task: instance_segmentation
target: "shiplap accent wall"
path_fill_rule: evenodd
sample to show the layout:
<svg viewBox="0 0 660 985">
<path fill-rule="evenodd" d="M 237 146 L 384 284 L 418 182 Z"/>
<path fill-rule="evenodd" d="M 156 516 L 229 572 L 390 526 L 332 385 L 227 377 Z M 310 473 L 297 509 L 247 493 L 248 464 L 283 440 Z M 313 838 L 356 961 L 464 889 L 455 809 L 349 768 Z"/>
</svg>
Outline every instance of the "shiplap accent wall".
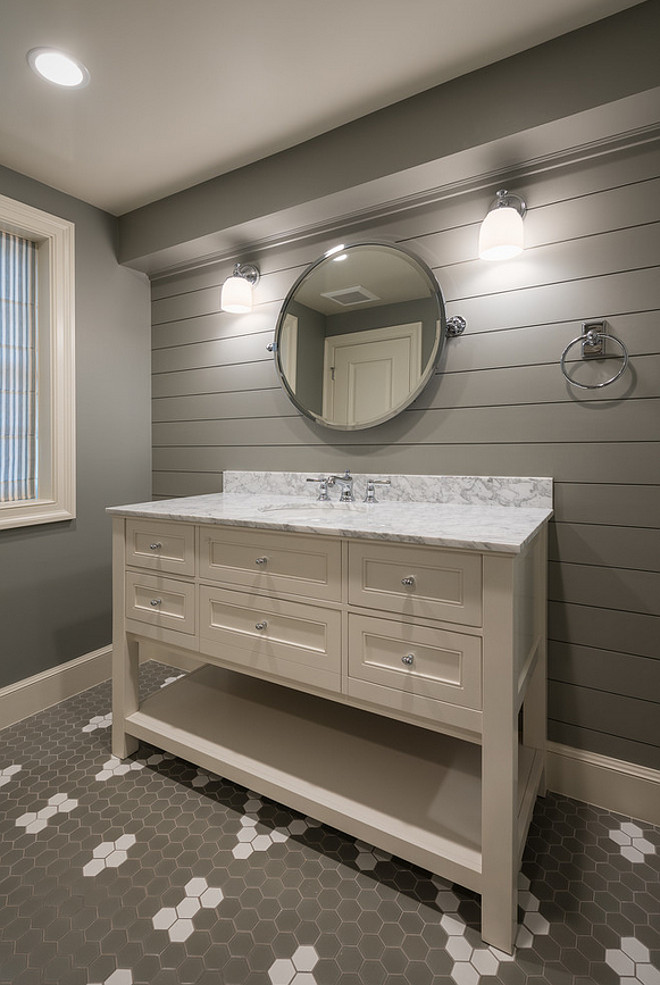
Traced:
<svg viewBox="0 0 660 985">
<path fill-rule="evenodd" d="M 366 227 L 241 257 L 259 262 L 262 273 L 255 310 L 249 317 L 219 313 L 219 288 L 233 263 L 209 265 L 153 282 L 153 492 L 158 498 L 218 491 L 223 469 L 342 470 L 415 473 L 549 475 L 555 477 L 556 515 L 550 533 L 549 614 L 550 737 L 557 742 L 658 769 L 660 762 L 660 143 L 652 142 L 518 180 L 513 189 L 528 200 L 525 254 L 512 262 L 492 265 L 475 259 L 478 226 L 495 191 L 454 197 L 431 206 L 393 213 Z M 447 342 L 437 375 L 413 407 L 381 428 L 344 434 L 325 430 L 302 418 L 281 393 L 267 344 L 272 339 L 280 304 L 300 272 L 339 239 L 352 242 L 372 238 L 398 242 L 417 252 L 434 270 L 447 302 L 448 315 L 461 314 L 469 321 L 465 336 Z M 580 333 L 582 320 L 606 317 L 611 331 L 625 341 L 631 355 L 630 368 L 618 382 L 602 390 L 584 391 L 569 387 L 559 370 L 563 346 Z M 598 366 L 572 366 L 585 382 L 598 379 Z"/>
</svg>

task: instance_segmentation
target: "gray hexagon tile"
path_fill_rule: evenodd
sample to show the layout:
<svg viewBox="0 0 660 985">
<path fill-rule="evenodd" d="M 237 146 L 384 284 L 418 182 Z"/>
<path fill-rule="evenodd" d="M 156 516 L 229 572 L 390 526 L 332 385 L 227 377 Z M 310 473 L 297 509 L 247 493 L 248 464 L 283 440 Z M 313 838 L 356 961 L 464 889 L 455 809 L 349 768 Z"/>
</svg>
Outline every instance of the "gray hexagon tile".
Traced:
<svg viewBox="0 0 660 985">
<path fill-rule="evenodd" d="M 518 949 L 513 957 L 483 943 L 479 935 L 480 901 L 477 895 L 219 777 L 146 744 L 123 763 L 110 752 L 110 686 L 108 682 L 4 731 L 0 772 L 0 985 L 403 985 L 660 985 L 660 829 L 552 794 L 537 803 L 520 876 Z M 142 694 L 175 684 L 180 672 L 154 662 L 141 667 Z"/>
</svg>

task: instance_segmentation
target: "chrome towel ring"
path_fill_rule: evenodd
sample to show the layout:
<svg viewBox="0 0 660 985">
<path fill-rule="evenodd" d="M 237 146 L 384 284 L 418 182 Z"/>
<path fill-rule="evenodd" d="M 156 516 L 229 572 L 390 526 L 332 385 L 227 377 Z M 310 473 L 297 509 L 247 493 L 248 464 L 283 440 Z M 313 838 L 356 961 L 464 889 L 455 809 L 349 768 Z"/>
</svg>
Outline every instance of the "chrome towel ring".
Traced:
<svg viewBox="0 0 660 985">
<path fill-rule="evenodd" d="M 584 334 L 572 339 L 564 349 L 560 358 L 560 368 L 567 381 L 573 386 L 583 389 L 591 390 L 604 387 L 614 382 L 622 376 L 628 364 L 629 358 L 628 350 L 623 342 L 615 336 L 609 334 L 603 330 L 599 331 L 594 328 L 590 328 Z M 617 373 L 610 378 L 602 382 L 593 384 L 583 384 L 572 379 L 566 371 L 565 362 L 568 352 L 578 343 L 582 343 L 584 347 L 588 346 L 598 351 L 587 356 L 583 349 L 583 355 L 587 358 L 592 358 L 603 354 L 605 344 L 608 339 L 620 346 L 623 362 Z"/>
</svg>

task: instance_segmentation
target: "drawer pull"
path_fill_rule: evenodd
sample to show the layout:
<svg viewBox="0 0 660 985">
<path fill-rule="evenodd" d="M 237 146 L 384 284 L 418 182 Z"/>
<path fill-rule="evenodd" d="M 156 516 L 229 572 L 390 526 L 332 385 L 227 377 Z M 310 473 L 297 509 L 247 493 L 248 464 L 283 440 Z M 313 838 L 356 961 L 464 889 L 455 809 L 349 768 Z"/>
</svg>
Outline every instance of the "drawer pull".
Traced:
<svg viewBox="0 0 660 985">
<path fill-rule="evenodd" d="M 266 629 L 268 624 L 266 620 L 256 623 L 254 628 L 260 631 Z"/>
<path fill-rule="evenodd" d="M 152 599 L 150 603 L 151 606 L 156 607 L 162 604 L 162 599 Z"/>
<path fill-rule="evenodd" d="M 149 549 L 153 551 L 158 550 L 162 548 L 162 544 L 160 542 L 156 543 L 152 543 L 149 545 Z"/>
<path fill-rule="evenodd" d="M 401 659 L 403 664 L 407 666 L 412 666 L 414 659 L 414 654 L 406 654 Z"/>
<path fill-rule="evenodd" d="M 401 580 L 401 584 L 404 586 L 414 586 L 415 582 L 415 580 L 414 576 L 409 576 L 407 577 L 406 577 Z"/>
<path fill-rule="evenodd" d="M 260 566 L 262 565 L 266 565 L 268 561 L 268 558 L 264 556 L 265 557 L 260 557 L 255 560 L 255 564 Z"/>
</svg>

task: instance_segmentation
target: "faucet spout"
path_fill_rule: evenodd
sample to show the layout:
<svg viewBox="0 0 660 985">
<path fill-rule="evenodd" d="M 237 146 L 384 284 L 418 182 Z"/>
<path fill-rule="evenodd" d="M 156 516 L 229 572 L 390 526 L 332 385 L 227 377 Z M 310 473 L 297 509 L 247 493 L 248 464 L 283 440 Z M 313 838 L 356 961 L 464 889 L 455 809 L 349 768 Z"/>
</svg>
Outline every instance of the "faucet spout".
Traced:
<svg viewBox="0 0 660 985">
<path fill-rule="evenodd" d="M 341 490 L 339 498 L 339 502 L 354 502 L 353 489 L 353 478 L 350 473 L 350 471 L 347 467 L 343 476 L 334 475 L 330 477 L 331 482 L 329 484 L 335 484 L 339 485 Z"/>
</svg>

